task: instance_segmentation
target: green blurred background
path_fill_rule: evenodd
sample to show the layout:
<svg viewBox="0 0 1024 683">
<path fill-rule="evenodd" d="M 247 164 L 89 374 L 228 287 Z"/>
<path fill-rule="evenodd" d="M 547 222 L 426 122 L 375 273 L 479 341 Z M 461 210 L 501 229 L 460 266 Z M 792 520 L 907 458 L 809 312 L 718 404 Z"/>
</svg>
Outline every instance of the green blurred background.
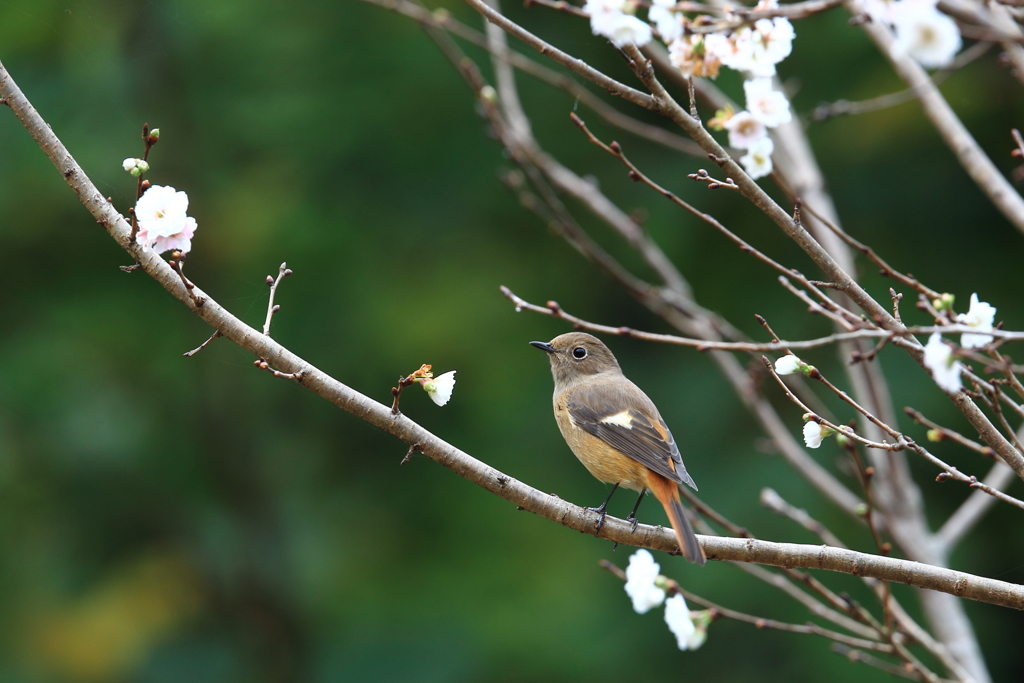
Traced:
<svg viewBox="0 0 1024 683">
<path fill-rule="evenodd" d="M 0 680 L 17 682 L 342 681 L 882 680 L 888 676 L 830 653 L 828 641 L 720 621 L 700 651 L 679 652 L 658 611 L 636 616 L 619 582 L 597 566 L 603 557 L 624 566 L 630 551 L 524 513 L 421 456 L 400 468 L 405 446 L 294 385 L 253 369 L 250 356 L 224 340 L 184 359 L 211 331 L 142 273 L 125 275 L 126 256 L 94 222 L 8 110 L 0 108 L 0 624 Z M 455 445 L 514 477 L 579 504 L 597 505 L 608 491 L 575 462 L 551 418 L 547 360 L 525 343 L 567 331 L 565 324 L 514 309 L 497 291 L 502 283 L 535 303 L 556 298 L 567 310 L 598 322 L 670 331 L 527 212 L 498 180 L 509 163 L 479 117 L 469 90 L 413 21 L 358 1 L 0 0 L 0 59 L 103 193 L 124 213 L 134 199 L 134 181 L 120 167 L 122 158 L 139 155 L 142 122 L 162 128 L 149 179 L 187 191 L 199 228 L 188 265 L 193 280 L 254 327 L 263 321 L 269 292 L 264 280 L 284 260 L 295 271 L 278 292 L 274 338 L 343 382 L 385 403 L 396 378 L 426 363 L 459 373 L 453 401 L 441 410 L 416 390 L 404 396 L 404 412 Z M 1013 330 L 1024 327 L 1020 306 L 1022 238 L 984 199 L 913 104 L 813 125 L 808 130 L 847 228 L 895 264 L 964 302 L 976 290 Z M 624 370 L 653 397 L 686 450 L 687 464 L 707 501 L 764 539 L 814 543 L 811 535 L 762 511 L 756 498 L 764 485 L 812 512 L 857 549 L 873 550 L 867 532 L 828 505 L 771 451 L 708 357 L 696 351 L 611 339 Z M 693 285 L 698 300 L 759 339 L 758 312 L 790 339 L 826 333 L 829 328 L 777 285 L 773 274 L 710 230 L 626 179 L 621 166 L 585 141 L 568 120 L 572 98 L 524 78 L 522 95 L 540 143 L 626 208 L 644 210 L 647 228 Z M 799 114 L 835 98 L 864 99 L 902 87 L 842 10 L 796 24 L 795 52 L 780 68 Z M 775 257 L 815 275 L 812 264 L 735 194 L 707 192 L 684 178 L 704 164 L 612 130 L 580 107 L 597 135 L 619 139 L 643 169 Z M 942 86 L 951 103 L 1001 169 L 1012 174 L 1010 127 L 1024 125 L 1024 96 L 992 51 Z M 761 616 L 804 622 L 807 611 L 727 564 L 696 567 L 659 553 L 663 571 L 716 602 Z M 952 557 L 954 567 L 1015 582 L 1024 581 L 1020 511 L 997 507 Z M 628 80 L 620 58 L 581 21 L 546 10 L 507 6 L 510 15 L 595 65 Z M 1003 608 L 967 603 L 994 679 L 1021 680 L 1021 615 Z M 881 355 L 899 408 L 909 404 L 958 429 L 966 423 L 916 366 L 892 349 Z M 933 483 L 934 469 L 912 462 L 936 526 L 968 495 L 965 486 Z M 579 211 L 584 226 L 642 276 L 652 278 L 622 241 Z M 934 450 L 968 473 L 982 475 L 990 464 L 944 443 Z M 833 442 L 813 454 L 854 488 Z M 828 574 L 828 585 L 874 604 L 858 581 Z M 845 386 L 833 349 L 806 356 Z M 865 286 L 883 300 L 890 284 L 862 264 Z M 800 412 L 770 392 L 797 434 Z M 480 27 L 470 8 L 445 0 L 454 15 Z M 640 518 L 664 525 L 664 514 L 648 501 Z M 634 499 L 622 494 L 610 511 L 624 517 Z M 739 79 L 724 74 L 718 85 L 738 97 Z M 913 591 L 894 589 L 916 615 Z M 924 431 L 907 421 L 900 426 L 919 439 Z M 908 305 L 905 318 L 928 322 Z"/>
</svg>

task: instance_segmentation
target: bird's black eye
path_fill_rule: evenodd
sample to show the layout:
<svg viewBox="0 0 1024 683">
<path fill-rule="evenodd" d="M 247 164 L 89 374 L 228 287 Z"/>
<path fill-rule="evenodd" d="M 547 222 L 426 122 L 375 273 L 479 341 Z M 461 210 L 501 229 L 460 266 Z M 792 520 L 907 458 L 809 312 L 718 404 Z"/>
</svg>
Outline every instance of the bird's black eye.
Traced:
<svg viewBox="0 0 1024 683">
<path fill-rule="evenodd" d="M 583 347 L 575 347 L 572 352 L 573 357 L 578 360 L 581 360 L 587 357 L 587 350 Z"/>
</svg>

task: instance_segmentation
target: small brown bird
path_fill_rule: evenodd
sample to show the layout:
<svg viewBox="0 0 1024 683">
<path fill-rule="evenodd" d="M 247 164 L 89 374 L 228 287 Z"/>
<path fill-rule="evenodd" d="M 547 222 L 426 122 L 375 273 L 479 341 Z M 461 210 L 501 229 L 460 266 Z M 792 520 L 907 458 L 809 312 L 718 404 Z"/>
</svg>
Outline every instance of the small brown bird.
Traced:
<svg viewBox="0 0 1024 683">
<path fill-rule="evenodd" d="M 664 507 L 675 533 L 680 549 L 689 561 L 703 565 L 705 558 L 680 501 L 679 486 L 684 483 L 696 490 L 696 486 L 684 467 L 677 445 L 655 406 L 645 393 L 623 375 L 618 363 L 606 345 L 592 335 L 574 332 L 558 336 L 550 342 L 529 342 L 548 353 L 555 385 L 553 400 L 556 421 L 565 440 L 575 455 L 597 479 L 615 485 L 602 506 L 590 509 L 599 513 L 598 530 L 603 524 L 607 505 L 619 485 L 640 492 L 640 496 L 629 518 L 636 527 L 636 512 L 647 490 L 651 491 Z"/>
</svg>

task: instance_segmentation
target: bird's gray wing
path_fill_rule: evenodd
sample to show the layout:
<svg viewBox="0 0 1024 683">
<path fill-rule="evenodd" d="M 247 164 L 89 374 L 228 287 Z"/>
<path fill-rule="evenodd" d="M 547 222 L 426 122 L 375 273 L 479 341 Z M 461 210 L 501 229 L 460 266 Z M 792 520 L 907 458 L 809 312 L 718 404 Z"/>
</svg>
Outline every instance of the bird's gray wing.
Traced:
<svg viewBox="0 0 1024 683">
<path fill-rule="evenodd" d="M 569 415 L 576 425 L 653 471 L 677 483 L 685 483 L 695 490 L 696 486 L 684 467 L 679 450 L 670 431 L 651 401 L 641 390 L 630 383 L 625 387 L 616 381 L 617 389 L 611 390 L 605 382 L 581 387 L 574 391 L 567 404 Z M 614 398 L 608 394 L 615 390 Z"/>
</svg>

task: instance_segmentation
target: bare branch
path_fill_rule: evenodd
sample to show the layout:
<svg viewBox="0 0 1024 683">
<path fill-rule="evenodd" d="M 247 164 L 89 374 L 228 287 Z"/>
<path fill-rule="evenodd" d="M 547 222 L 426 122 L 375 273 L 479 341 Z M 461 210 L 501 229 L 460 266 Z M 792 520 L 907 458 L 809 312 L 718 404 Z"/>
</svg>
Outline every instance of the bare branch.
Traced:
<svg viewBox="0 0 1024 683">
<path fill-rule="evenodd" d="M 283 262 L 280 266 L 278 275 L 276 279 L 268 275 L 266 279 L 267 283 L 270 287 L 270 293 L 266 318 L 263 329 L 263 334 L 269 336 L 272 319 L 273 315 L 280 309 L 280 306 L 274 304 L 274 300 L 277 289 L 283 279 L 292 274 L 292 270 L 287 268 L 286 263 Z"/>
</svg>

